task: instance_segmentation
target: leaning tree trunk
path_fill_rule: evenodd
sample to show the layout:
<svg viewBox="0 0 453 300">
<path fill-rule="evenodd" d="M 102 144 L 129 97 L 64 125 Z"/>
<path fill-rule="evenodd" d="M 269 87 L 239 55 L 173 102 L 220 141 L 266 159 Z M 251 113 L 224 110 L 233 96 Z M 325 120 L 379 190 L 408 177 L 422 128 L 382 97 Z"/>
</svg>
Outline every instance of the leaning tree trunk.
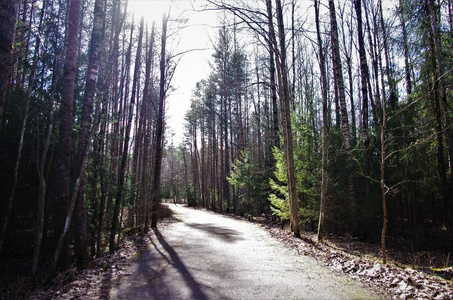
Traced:
<svg viewBox="0 0 453 300">
<path fill-rule="evenodd" d="M 166 37 L 167 31 L 168 15 L 164 15 L 163 18 L 162 28 L 161 45 L 160 70 L 159 98 L 156 131 L 156 138 L 154 164 L 154 176 L 151 194 L 152 207 L 151 220 L 151 228 L 157 228 L 159 200 L 159 189 L 161 173 L 163 145 L 164 113 L 164 107 L 166 88 L 165 89 L 166 81 Z"/>
</svg>

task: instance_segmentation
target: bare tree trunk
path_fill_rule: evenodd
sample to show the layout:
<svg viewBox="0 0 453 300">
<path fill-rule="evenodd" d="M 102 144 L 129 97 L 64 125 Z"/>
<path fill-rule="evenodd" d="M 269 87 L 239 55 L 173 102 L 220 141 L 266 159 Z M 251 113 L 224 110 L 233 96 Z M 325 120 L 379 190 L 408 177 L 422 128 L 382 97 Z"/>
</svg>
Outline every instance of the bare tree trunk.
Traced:
<svg viewBox="0 0 453 300">
<path fill-rule="evenodd" d="M 384 55 L 386 66 L 385 70 L 387 79 L 387 82 L 389 86 L 389 100 L 392 109 L 395 109 L 398 100 L 396 82 L 393 76 L 393 71 L 391 65 L 389 50 L 387 39 L 386 27 L 384 21 L 383 13 L 382 8 L 382 3 L 380 0 L 378 3 L 379 8 L 380 22 L 383 38 L 383 45 Z"/>
<path fill-rule="evenodd" d="M 24 113 L 21 128 L 18 147 L 14 171 L 13 176 L 13 180 L 10 194 L 6 203 L 5 213 L 3 218 L 2 223 L 0 234 L 0 255 L 3 247 L 4 238 L 9 221 L 9 219 L 12 208 L 16 190 L 18 178 L 18 174 L 20 162 L 22 155 L 23 145 L 25 132 L 27 125 L 28 114 L 30 105 L 30 102 L 33 90 L 35 73 L 36 73 L 37 64 L 39 57 L 39 50 L 41 42 L 41 38 L 37 38 L 36 41 L 34 51 L 32 67 L 29 77 L 25 101 L 23 111 L 24 109 Z M 46 6 L 44 3 L 41 13 L 40 22 L 38 28 L 38 32 L 41 32 L 44 14 L 45 14 Z"/>
<path fill-rule="evenodd" d="M 201 187 L 201 192 L 199 188 L 201 198 L 202 206 L 206 208 L 208 207 L 208 198 L 209 200 L 208 193 L 207 172 L 206 153 L 205 132 L 204 117 L 204 113 L 203 116 L 200 120 L 201 152 L 200 162 L 201 168 L 201 176 L 199 173 L 199 169 L 197 161 L 198 161 L 198 153 L 197 155 L 198 150 L 196 142 L 197 142 L 197 134 L 195 129 L 194 133 L 195 135 L 194 140 L 196 165 L 197 177 L 197 184 L 196 186 L 202 186 Z M 200 185 L 198 183 L 200 181 L 202 181 Z"/>
<path fill-rule="evenodd" d="M 93 166 L 93 174 L 90 181 L 91 191 L 89 198 L 91 199 L 92 207 L 92 214 L 89 222 L 93 225 L 90 232 L 92 234 L 89 238 L 90 249 L 90 253 L 91 257 L 95 257 L 97 254 L 97 228 L 100 224 L 97 224 L 99 214 L 102 207 L 100 204 L 102 197 L 102 191 L 100 195 L 99 191 L 103 189 L 98 187 L 103 184 L 100 180 L 101 178 L 100 174 L 101 166 L 101 160 L 100 156 L 102 143 L 100 142 L 100 138 L 98 135 L 101 124 L 101 100 L 97 99 L 93 115 L 94 121 L 92 132 L 93 138 L 92 154 L 93 158 L 92 164 Z"/>
<path fill-rule="evenodd" d="M 355 196 L 354 176 L 352 168 L 352 150 L 350 133 L 349 128 L 349 124 L 345 96 L 344 84 L 339 47 L 337 23 L 335 8 L 333 0 L 329 0 L 329 6 L 331 30 L 331 37 L 334 79 L 337 86 L 341 115 L 341 127 L 345 143 L 345 148 L 347 155 L 348 182 L 349 199 L 351 210 L 351 217 L 353 218 L 356 203 Z M 355 225 L 353 225 L 353 230 L 356 230 Z"/>
<path fill-rule="evenodd" d="M 110 183 L 111 181 L 110 176 L 106 176 L 102 170 L 100 173 L 100 182 L 101 196 L 99 208 L 99 212 L 97 216 L 96 241 L 96 255 L 99 257 L 102 251 L 102 243 L 103 231 L 105 215 L 107 200 L 109 197 Z M 100 124 L 98 143 L 99 143 L 98 152 L 96 155 L 99 159 L 99 166 L 103 167 L 105 163 L 105 153 L 108 149 L 107 128 L 107 122 L 106 118 L 103 118 L 102 115 L 107 115 L 108 107 L 108 94 L 106 91 L 108 85 L 107 81 L 100 85 L 102 88 L 102 97 L 101 95 L 102 107 L 100 112 L 97 113 L 101 116 L 98 116 Z M 101 77 L 101 81 L 107 79 L 105 78 Z"/>
<path fill-rule="evenodd" d="M 141 120 L 143 131 L 142 133 L 143 137 L 143 145 L 141 161 L 138 163 L 141 167 L 140 173 L 141 173 L 140 189 L 141 193 L 140 197 L 142 202 L 146 202 L 144 206 L 147 206 L 149 197 L 148 196 L 149 186 L 147 165 L 149 160 L 150 128 L 149 128 L 151 121 L 149 116 L 151 112 L 152 86 L 152 80 L 151 76 L 153 67 L 154 50 L 155 32 L 155 26 L 153 22 L 150 38 L 145 70 L 145 83 L 143 91 L 143 95 L 141 116 Z M 145 215 L 143 220 L 147 220 L 149 219 L 147 208 L 140 212 Z M 145 230 L 149 229 L 146 222 Z"/>
<path fill-rule="evenodd" d="M 25 68 L 23 63 L 18 63 L 24 60 L 24 58 L 28 56 L 28 44 L 26 38 L 26 30 L 17 28 L 16 27 L 17 32 L 16 32 L 18 43 L 17 47 L 14 47 L 14 52 L 13 56 L 17 59 L 17 63 L 15 64 L 16 68 L 15 75 L 14 73 L 16 89 L 20 90 L 24 90 L 25 76 L 25 72 L 24 68 Z M 22 9 L 19 8 L 19 13 L 22 12 L 22 16 L 21 21 L 22 24 L 27 24 L 27 16 L 32 17 L 33 13 L 28 14 L 29 6 L 27 0 L 23 0 L 20 5 Z"/>
<path fill-rule="evenodd" d="M 359 50 L 361 77 L 362 108 L 362 136 L 364 148 L 364 160 L 365 190 L 365 195 L 366 199 L 369 195 L 370 187 L 370 182 L 368 176 L 370 176 L 370 164 L 369 160 L 370 154 L 369 147 L 368 118 L 368 89 L 369 71 L 367 61 L 363 32 L 361 0 L 355 0 L 354 2 L 357 20 L 357 26 Z"/>
<path fill-rule="evenodd" d="M 370 98 L 369 98 L 374 119 L 379 119 L 379 111 L 380 104 L 381 94 L 379 86 L 379 70 L 377 56 L 377 46 L 376 35 L 372 35 L 371 31 L 373 30 L 370 23 L 369 16 L 369 10 L 366 5 L 368 1 L 364 1 L 363 4 L 365 11 L 366 29 L 367 29 L 370 52 L 370 56 L 372 65 L 372 73 L 373 87 L 371 84 L 371 80 L 368 80 L 368 86 L 369 94 Z M 374 87 L 374 98 L 372 91 Z"/>
<path fill-rule="evenodd" d="M 162 157 L 164 135 L 163 137 L 164 125 L 164 108 L 166 93 L 165 87 L 166 81 L 166 46 L 168 15 L 164 15 L 162 23 L 161 51 L 160 66 L 160 86 L 157 121 L 156 128 L 156 148 L 154 162 L 155 160 L 154 169 L 154 175 L 152 191 L 152 205 L 151 228 L 157 228 L 159 201 L 159 189 L 161 173 Z"/>
<path fill-rule="evenodd" d="M 322 183 L 321 192 L 320 211 L 317 238 L 320 242 L 323 238 L 324 230 L 325 210 L 327 195 L 328 173 L 327 164 L 328 166 L 328 114 L 327 79 L 325 58 L 319 23 L 319 4 L 317 0 L 314 0 L 315 16 L 315 22 L 317 35 L 319 63 L 321 75 L 322 101 L 322 128 L 323 132 L 322 137 Z"/>
<path fill-rule="evenodd" d="M 131 128 L 138 84 L 140 78 L 141 60 L 142 43 L 144 26 L 144 20 L 142 17 L 140 24 L 137 51 L 135 64 L 133 84 L 131 98 L 128 111 L 128 114 L 125 132 L 122 156 L 118 179 L 118 184 L 116 197 L 115 201 L 112 221 L 112 225 L 109 242 L 109 248 L 110 252 L 114 251 L 115 247 L 115 237 L 119 228 L 120 224 L 118 218 L 120 214 L 121 204 L 123 193 L 127 162 L 129 145 L 130 135 Z"/>
<path fill-rule="evenodd" d="M 272 108 L 273 131 L 273 138 L 274 146 L 279 147 L 280 147 L 279 126 L 278 106 L 277 101 L 277 92 L 275 76 L 275 61 L 274 57 L 273 46 L 269 44 L 270 74 L 270 84 Z"/>
<path fill-rule="evenodd" d="M 116 112 L 117 90 L 116 85 L 118 81 L 118 62 L 119 36 L 124 24 L 126 15 L 126 8 L 121 16 L 121 3 L 116 1 L 113 3 L 111 24 L 112 28 L 110 39 L 110 43 L 109 56 L 106 65 L 106 72 L 100 80 L 103 81 L 101 85 L 102 110 L 101 113 L 104 116 L 108 115 L 110 109 Z M 103 241 L 103 231 L 105 224 L 106 210 L 110 197 L 111 184 L 115 181 L 115 177 L 117 166 L 116 159 L 113 159 L 110 165 L 108 177 L 104 175 L 104 172 L 100 172 L 101 190 L 101 199 L 98 218 L 97 237 L 96 242 L 97 256 L 100 256 L 103 250 L 102 239 Z M 106 153 L 110 150 L 110 156 L 116 158 L 117 154 L 118 134 L 116 122 L 113 124 L 114 132 L 111 139 L 109 137 L 108 121 L 105 117 L 101 118 L 100 133 L 101 145 L 99 149 L 101 157 L 100 165 L 106 164 Z M 112 96 L 116 100 L 111 103 L 108 98 Z M 109 95 L 110 86 L 112 86 L 112 95 Z"/>
<path fill-rule="evenodd" d="M 346 60 L 348 78 L 349 88 L 349 93 L 351 112 L 351 132 L 353 142 L 357 136 L 356 131 L 357 127 L 356 124 L 356 120 L 354 94 L 354 85 L 353 70 L 352 72 L 353 67 L 352 58 L 353 34 L 353 30 L 351 29 L 352 23 L 352 13 L 350 14 L 351 22 L 346 21 L 347 26 L 349 30 L 348 33 L 343 32 L 342 37 L 342 42 L 344 50 L 343 50 Z M 341 23 L 342 27 L 345 27 L 344 13 L 345 7 L 341 8 L 340 7 Z M 349 36 L 349 44 L 346 43 L 346 37 L 347 33 Z"/>
<path fill-rule="evenodd" d="M 277 69 L 280 85 L 279 94 L 284 142 L 285 158 L 288 186 L 290 213 L 290 217 L 291 229 L 295 236 L 300 236 L 297 195 L 295 180 L 295 174 L 293 150 L 293 141 L 291 123 L 290 93 L 288 83 L 288 72 L 286 64 L 286 46 L 282 6 L 280 0 L 276 0 L 276 7 L 279 38 L 280 48 L 278 51 L 276 45 L 276 41 L 274 38 L 274 51 L 276 51 L 277 61 Z M 267 0 L 268 6 L 268 11 L 271 11 L 270 5 L 270 0 Z M 272 27 L 272 22 L 270 18 L 269 26 Z"/>
<path fill-rule="evenodd" d="M 2 132 L 3 124 L 3 120 L 4 106 L 7 88 L 8 78 L 9 78 L 12 65 L 12 50 L 16 28 L 18 7 L 19 7 L 19 0 L 5 0 L 0 7 L 0 133 Z"/>
<path fill-rule="evenodd" d="M 222 182 L 221 183 L 219 192 L 220 208 L 220 212 L 222 212 L 223 206 L 223 199 L 225 191 L 225 187 L 224 182 L 225 180 L 228 188 L 228 183 L 226 179 L 227 170 L 225 169 L 224 158 L 224 122 L 222 119 L 224 115 L 224 106 L 226 106 L 226 104 L 223 98 L 227 98 L 221 95 L 220 104 L 220 109 L 219 113 L 221 116 L 219 119 L 219 131 L 220 147 L 219 151 L 220 153 L 219 162 L 220 166 L 217 169 L 217 174 L 218 180 Z"/>
<path fill-rule="evenodd" d="M 47 123 L 48 121 L 47 129 L 42 150 L 41 157 L 38 163 L 39 190 L 38 195 L 37 227 L 35 239 L 35 245 L 32 266 L 32 276 L 35 276 L 38 268 L 43 234 L 44 230 L 44 224 L 45 204 L 47 189 L 47 184 L 45 170 L 48 152 L 52 138 L 55 113 L 55 106 L 54 102 L 57 85 L 61 76 L 61 64 L 59 60 L 59 53 L 55 53 L 54 70 L 52 80 L 52 84 L 50 96 L 48 118 Z"/>
<path fill-rule="evenodd" d="M 81 168 L 86 170 L 86 166 L 82 166 L 82 163 L 88 163 L 83 158 L 85 154 L 91 152 L 92 123 L 93 105 L 94 96 L 96 91 L 96 85 L 98 77 L 99 57 L 100 46 L 102 42 L 103 33 L 102 33 L 104 18 L 104 12 L 105 0 L 95 0 L 93 27 L 91 37 L 91 43 L 89 53 L 89 60 L 86 78 L 85 91 L 82 105 L 81 126 L 79 136 L 75 170 L 75 174 L 79 174 Z M 85 193 L 86 179 L 86 171 L 81 174 L 81 188 L 75 206 L 74 220 L 75 224 L 75 248 L 77 260 L 77 266 L 80 270 L 88 262 L 87 234 L 86 209 Z"/>
<path fill-rule="evenodd" d="M 357 135 L 357 131 L 356 116 L 355 112 L 354 89 L 353 79 L 352 66 L 352 60 L 350 56 L 348 57 L 347 66 L 347 70 L 349 82 L 349 88 L 351 112 L 351 133 L 353 141 L 356 139 Z"/>
<path fill-rule="evenodd" d="M 86 170 L 88 155 L 88 149 L 83 156 L 83 161 L 82 168 L 76 178 L 77 178 L 75 184 L 74 189 L 70 198 L 68 213 L 66 216 L 64 225 L 63 230 L 58 239 L 56 248 L 53 260 L 51 266 L 51 272 L 54 273 L 56 269 L 61 250 L 63 246 L 63 243 L 66 237 L 67 232 L 68 232 L 71 221 L 79 191 L 84 189 L 82 186 L 83 174 Z M 85 185 L 86 187 L 86 182 Z"/>
<path fill-rule="evenodd" d="M 435 118 L 436 151 L 437 169 L 440 181 L 441 196 L 445 207 L 445 219 L 447 224 L 448 208 L 449 191 L 449 187 L 447 177 L 447 168 L 445 164 L 445 155 L 444 144 L 445 146 L 443 135 L 444 129 L 442 121 L 442 111 L 440 103 L 440 81 L 437 72 L 437 61 L 435 53 L 435 47 L 432 29 L 430 27 L 428 38 L 429 51 L 432 53 L 429 56 L 433 74 L 431 81 L 431 85 L 428 93 L 431 107 L 432 107 Z"/>
<path fill-rule="evenodd" d="M 216 117 L 215 119 L 216 112 L 213 103 L 213 108 L 211 114 L 211 149 L 210 170 L 209 175 L 210 173 L 211 199 L 211 209 L 212 211 L 216 211 L 216 200 L 215 202 L 216 196 L 216 178 L 215 174 L 217 159 L 216 150 L 217 146 L 216 139 L 216 121 L 215 123 Z"/>
<path fill-rule="evenodd" d="M 380 184 L 381 190 L 382 203 L 383 211 L 383 224 L 381 236 L 381 245 L 383 264 L 386 265 L 386 236 L 388 219 L 387 210 L 387 202 L 386 198 L 387 190 L 385 178 L 386 158 L 386 141 L 385 136 L 387 120 L 386 109 L 386 104 L 384 100 L 382 107 L 381 132 L 380 136 L 381 144 L 381 162 L 380 160 L 381 178 Z"/>
<path fill-rule="evenodd" d="M 406 10 L 405 8 L 402 0 L 399 0 L 400 12 L 401 25 L 403 41 L 404 56 L 405 66 L 405 71 L 406 91 L 409 103 L 411 101 L 411 97 L 410 96 L 412 92 L 412 84 L 410 68 L 409 57 L 409 50 L 407 34 L 406 25 Z"/>
<path fill-rule="evenodd" d="M 56 190 L 54 194 L 56 206 L 56 224 L 55 240 L 56 248 L 52 268 L 54 271 L 60 256 L 60 251 L 63 251 L 63 256 L 62 267 L 66 267 L 67 259 L 67 246 L 63 244 L 65 238 L 68 226 L 67 217 L 73 215 L 69 204 L 70 198 L 70 172 L 71 150 L 71 139 L 73 119 L 72 111 L 73 109 L 73 102 L 76 66 L 78 53 L 77 52 L 77 38 L 79 22 L 80 0 L 72 0 L 69 7 L 66 40 L 66 48 L 63 81 L 62 96 L 60 114 L 58 153 L 56 164 L 56 170 L 57 174 L 55 182 Z"/>
<path fill-rule="evenodd" d="M 229 176 L 230 168 L 230 151 L 229 147 L 228 130 L 228 126 L 227 105 L 225 105 L 224 110 L 224 128 L 225 150 L 225 165 L 223 183 L 224 194 L 224 198 L 227 203 L 227 211 L 229 214 L 230 210 L 230 204 L 231 200 L 230 187 L 229 183 L 227 179 L 227 176 Z"/>
<path fill-rule="evenodd" d="M 435 0 L 426 0 L 430 2 L 428 4 L 431 21 L 432 38 L 433 38 L 436 63 L 435 80 L 439 82 L 439 87 L 441 94 L 441 98 L 443 109 L 443 115 L 446 140 L 448 149 L 449 175 L 449 181 L 444 189 L 448 191 L 448 199 L 445 199 L 446 203 L 446 207 L 445 207 L 447 214 L 446 220 L 448 220 L 446 225 L 448 234 L 448 247 L 453 250 L 453 220 L 452 216 L 453 212 L 453 197 L 452 193 L 453 187 L 453 134 L 451 129 L 450 108 L 447 99 L 447 93 L 444 76 L 442 56 L 441 55 L 441 48 L 439 34 L 439 25 L 437 19 L 437 15 L 435 11 Z"/>
<path fill-rule="evenodd" d="M 18 174 L 20 162 L 22 155 L 22 153 L 24 138 L 28 116 L 29 107 L 30 103 L 30 96 L 27 96 L 26 103 L 25 103 L 23 119 L 21 127 L 20 135 L 17 153 L 13 175 L 13 180 L 10 194 L 7 201 L 4 215 L 1 226 L 0 237 L 0 253 L 1 253 L 3 246 L 4 239 L 10 216 L 12 208 L 16 190 L 18 178 Z"/>
<path fill-rule="evenodd" d="M 193 144 L 192 157 L 192 162 L 193 184 L 193 188 L 194 194 L 193 196 L 195 200 L 195 202 L 199 204 L 198 199 L 198 192 L 199 180 L 198 169 L 199 171 L 198 157 L 197 136 L 198 136 L 197 132 L 197 128 L 196 124 L 197 120 L 193 120 L 194 123 L 192 127 L 193 134 L 192 135 Z M 205 208 L 204 197 L 204 196 L 201 196 L 201 206 Z M 204 181 L 202 181 L 202 190 L 204 186 Z M 203 162 L 203 156 L 202 158 L 202 164 Z M 203 191 L 200 192 L 203 194 Z"/>
</svg>

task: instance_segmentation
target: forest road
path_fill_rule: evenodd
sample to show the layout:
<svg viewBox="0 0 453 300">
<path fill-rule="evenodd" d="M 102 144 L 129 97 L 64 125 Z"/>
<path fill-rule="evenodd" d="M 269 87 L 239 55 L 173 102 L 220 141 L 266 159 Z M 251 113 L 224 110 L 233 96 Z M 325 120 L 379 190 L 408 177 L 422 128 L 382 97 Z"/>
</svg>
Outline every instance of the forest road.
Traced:
<svg viewBox="0 0 453 300">
<path fill-rule="evenodd" d="M 271 237 L 269 233 L 255 224 L 232 219 L 206 211 L 191 209 L 182 206 L 168 205 L 174 212 L 174 217 L 178 220 L 159 232 L 157 238 L 152 238 L 148 247 L 126 271 L 126 275 L 120 276 L 118 282 L 114 283 L 109 295 L 111 299 L 383 299 L 383 296 L 346 277 L 332 272 L 311 257 L 299 256 Z"/>
</svg>

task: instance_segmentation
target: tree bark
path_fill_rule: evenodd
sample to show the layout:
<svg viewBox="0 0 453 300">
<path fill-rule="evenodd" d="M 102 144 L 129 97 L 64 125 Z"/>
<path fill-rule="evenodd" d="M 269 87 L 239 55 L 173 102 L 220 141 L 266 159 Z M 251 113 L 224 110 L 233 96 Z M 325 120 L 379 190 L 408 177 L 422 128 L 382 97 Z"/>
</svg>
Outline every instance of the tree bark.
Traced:
<svg viewBox="0 0 453 300">
<path fill-rule="evenodd" d="M 322 44 L 319 16 L 319 4 L 317 0 L 314 0 L 315 16 L 315 22 L 317 35 L 319 63 L 321 75 L 322 101 L 322 174 L 320 209 L 317 238 L 319 242 L 323 239 L 325 218 L 325 211 L 327 196 L 328 172 L 328 111 L 327 80 L 325 56 Z"/>
<path fill-rule="evenodd" d="M 165 87 L 166 81 L 166 46 L 168 15 L 164 15 L 162 23 L 161 51 L 160 64 L 160 73 L 159 96 L 158 111 L 156 129 L 156 145 L 154 171 L 154 175 L 152 191 L 152 205 L 151 228 L 157 228 L 159 201 L 159 188 L 161 177 L 162 156 L 163 148 L 163 143 L 164 135 L 163 137 L 164 125 L 164 107 L 166 95 L 166 91 Z"/>
<path fill-rule="evenodd" d="M 355 0 L 354 3 L 356 13 L 357 21 L 357 28 L 359 51 L 361 78 L 362 109 L 362 137 L 364 149 L 364 153 L 365 197 L 368 198 L 370 189 L 370 182 L 368 176 L 370 176 L 370 161 L 369 163 L 370 156 L 369 143 L 370 143 L 368 130 L 368 90 L 369 70 L 367 62 L 366 52 L 363 33 L 362 15 L 361 0 Z"/>
<path fill-rule="evenodd" d="M 151 116 L 152 87 L 153 83 L 152 76 L 154 53 L 155 30 L 155 26 L 153 22 L 151 32 L 145 71 L 145 83 L 143 91 L 142 109 L 141 114 L 143 130 L 142 134 L 143 136 L 143 141 L 142 158 L 140 163 L 141 167 L 141 201 L 144 202 L 144 206 L 147 207 L 149 198 L 149 172 L 148 168 L 150 157 L 149 153 L 150 145 L 150 131 L 151 121 L 150 114 Z M 147 220 L 149 219 L 148 210 L 144 209 L 141 213 L 145 215 L 143 219 L 146 223 L 145 230 L 149 229 Z"/>
<path fill-rule="evenodd" d="M 453 187 L 453 134 L 451 129 L 450 108 L 447 99 L 447 92 L 445 83 L 443 62 L 441 54 L 441 49 L 439 33 L 439 26 L 435 9 L 436 4 L 434 0 L 426 0 L 428 3 L 431 24 L 432 36 L 434 44 L 434 52 L 436 59 L 436 68 L 434 80 L 438 81 L 441 94 L 441 99 L 443 110 L 444 127 L 448 150 L 449 174 L 450 174 L 447 186 L 441 188 L 448 191 L 448 199 L 445 199 L 446 218 L 447 222 L 446 226 L 448 235 L 448 247 L 453 250 L 453 197 L 452 193 Z"/>
<path fill-rule="evenodd" d="M 121 158 L 121 163 L 119 171 L 117 192 L 115 200 L 111 232 L 109 242 L 109 248 L 110 252 L 113 252 L 115 248 L 115 237 L 119 228 L 120 224 L 118 219 L 120 215 L 121 203 L 123 194 L 128 154 L 131 127 L 132 125 L 133 114 L 136 98 L 138 83 L 140 78 L 141 60 L 142 44 L 144 25 L 144 20 L 142 17 L 140 24 L 138 42 L 134 72 L 133 83 L 130 103 L 129 104 L 127 120 L 124 136 L 123 152 Z"/>
<path fill-rule="evenodd" d="M 334 77 L 336 84 L 338 93 L 341 116 L 341 127 L 345 143 L 345 148 L 347 156 L 348 183 L 349 199 L 351 210 L 351 217 L 353 218 L 356 203 L 355 196 L 354 176 L 352 168 L 352 161 L 353 159 L 351 150 L 352 150 L 347 110 L 346 105 L 344 84 L 338 38 L 338 31 L 336 17 L 335 6 L 333 0 L 329 0 L 330 23 L 331 27 L 331 41 Z M 353 228 L 354 232 L 357 228 Z"/>
<path fill-rule="evenodd" d="M 385 25 L 384 20 L 382 8 L 382 1 L 378 2 L 379 8 L 380 21 L 381 29 L 383 37 L 383 46 L 385 62 L 386 64 L 385 71 L 387 79 L 387 83 L 389 86 L 389 101 L 392 109 L 396 109 L 397 100 L 398 100 L 396 83 L 391 65 L 389 50 L 387 39 L 387 29 Z"/>
<path fill-rule="evenodd" d="M 274 51 L 277 51 L 277 69 L 280 85 L 279 93 L 282 124 L 284 143 L 285 160 L 288 185 L 291 229 L 295 236 L 300 236 L 297 195 L 295 180 L 295 172 L 293 150 L 293 141 L 291 125 L 291 112 L 290 103 L 291 97 L 288 82 L 288 70 L 286 64 L 286 46 L 282 6 L 280 0 L 276 0 L 276 8 L 278 27 L 279 39 L 280 47 L 279 51 L 277 50 L 275 38 L 274 40 Z M 268 8 L 270 4 L 270 0 L 267 0 Z M 270 27 L 272 26 L 272 22 L 270 18 Z"/>
<path fill-rule="evenodd" d="M 75 174 L 79 174 L 81 169 L 86 169 L 86 166 L 81 166 L 88 161 L 83 159 L 85 153 L 91 153 L 92 122 L 93 105 L 96 89 L 96 85 L 98 77 L 99 59 L 99 53 L 103 35 L 104 10 L 105 0 L 96 0 L 94 6 L 94 14 L 93 27 L 91 35 L 91 41 L 89 53 L 89 59 L 85 87 L 85 91 L 82 104 L 81 125 L 79 136 L 75 170 Z M 75 249 L 77 260 L 77 266 L 80 270 L 88 262 L 87 234 L 86 209 L 85 189 L 86 181 L 86 171 L 81 174 L 81 188 L 75 206 L 75 213 L 74 217 L 75 227 Z"/>
<path fill-rule="evenodd" d="M 45 167 L 47 162 L 47 158 L 48 152 L 52 138 L 53 128 L 54 124 L 55 108 L 54 100 L 58 82 L 61 76 L 61 65 L 58 58 L 59 53 L 55 53 L 54 68 L 54 72 L 52 78 L 52 84 L 49 102 L 49 109 L 47 122 L 48 122 L 41 156 L 38 162 L 38 174 L 39 180 L 38 199 L 37 222 L 37 226 L 35 238 L 35 243 L 32 266 L 32 276 L 35 276 L 38 268 L 39 261 L 42 241 L 43 240 L 45 209 L 45 204 L 47 189 L 47 183 L 45 171 Z"/>
<path fill-rule="evenodd" d="M 387 190 L 385 177 L 386 163 L 386 142 L 385 135 L 387 122 L 386 103 L 384 100 L 382 107 L 381 131 L 380 135 L 381 147 L 381 151 L 380 172 L 381 170 L 380 182 L 382 202 L 383 222 L 381 237 L 381 247 L 383 264 L 385 265 L 387 261 L 386 258 L 386 236 L 388 220 L 387 207 L 387 198 L 386 200 Z"/>
<path fill-rule="evenodd" d="M 344 29 L 346 22 L 347 28 L 348 26 L 349 32 L 343 32 L 342 37 L 342 42 L 344 50 L 343 50 L 346 61 L 346 67 L 348 76 L 349 90 L 349 95 L 351 111 L 351 135 L 353 142 L 356 137 L 356 120 L 354 94 L 354 85 L 353 70 L 352 53 L 353 35 L 353 31 L 351 28 L 352 24 L 352 11 L 351 14 L 351 22 L 345 21 L 344 18 L 344 13 L 345 7 L 341 8 L 340 7 L 341 25 Z M 346 37 L 348 33 L 349 35 L 349 44 L 346 43 Z"/>
<path fill-rule="evenodd" d="M 73 214 L 69 207 L 70 195 L 70 181 L 71 139 L 73 119 L 73 102 L 76 66 L 78 53 L 77 50 L 77 38 L 79 23 L 80 0 L 72 0 L 69 6 L 66 36 L 65 59 L 63 78 L 62 97 L 60 111 L 59 136 L 56 165 L 56 175 L 55 185 L 56 189 L 54 195 L 56 205 L 55 240 L 56 246 L 52 270 L 57 263 L 61 267 L 66 268 L 67 261 L 67 239 L 64 239 L 67 231 L 65 231 L 67 216 Z M 58 260 L 60 256 L 60 251 L 62 251 L 61 255 L 63 259 L 60 264 Z M 63 239 L 66 240 L 65 245 L 63 245 Z"/>
<path fill-rule="evenodd" d="M 121 15 L 121 3 L 117 1 L 113 3 L 111 24 L 112 28 L 110 35 L 110 41 L 109 56 L 106 65 L 106 72 L 104 76 L 100 78 L 103 83 L 101 84 L 102 102 L 102 115 L 107 116 L 112 109 L 112 115 L 118 114 L 117 109 L 117 104 L 118 98 L 116 85 L 118 81 L 119 36 L 125 23 L 126 13 L 126 8 Z M 102 242 L 103 238 L 103 229 L 105 224 L 106 214 L 106 210 L 109 203 L 112 182 L 116 179 L 117 164 L 116 159 L 112 159 L 107 176 L 102 172 L 100 173 L 101 187 L 101 200 L 98 218 L 97 239 L 97 256 L 101 255 L 103 248 Z M 119 132 L 118 125 L 118 117 L 113 123 L 113 135 L 109 130 L 110 125 L 108 119 L 104 117 L 101 120 L 100 136 L 102 144 L 100 148 L 101 159 L 100 164 L 102 165 L 106 164 L 106 154 L 110 151 L 110 157 L 117 157 L 118 153 L 118 136 Z M 114 101 L 109 101 L 110 96 L 114 98 Z M 109 95 L 110 88 L 112 90 Z M 107 137 L 111 134 L 111 138 Z"/>
<path fill-rule="evenodd" d="M 405 8 L 402 0 L 399 0 L 400 16 L 403 41 L 404 59 L 405 64 L 404 67 L 405 71 L 406 91 L 409 103 L 410 103 L 411 99 L 410 94 L 411 96 L 412 90 L 412 84 L 410 68 L 409 57 L 409 50 L 407 33 L 406 26 L 406 8 Z"/>
<path fill-rule="evenodd" d="M 35 245 L 32 266 L 32 275 L 35 276 L 38 268 L 43 234 L 44 232 L 44 226 L 45 204 L 47 188 L 47 183 L 45 169 L 49 147 L 52 139 L 53 128 L 54 124 L 55 108 L 54 100 L 57 82 L 61 76 L 61 66 L 56 57 L 54 65 L 55 70 L 52 81 L 52 89 L 50 99 L 48 118 L 48 123 L 45 138 L 43 144 L 43 148 L 39 162 L 38 169 L 39 185 L 38 200 L 37 223 L 37 228 L 35 240 Z M 59 56 L 56 53 L 55 57 Z"/>
</svg>

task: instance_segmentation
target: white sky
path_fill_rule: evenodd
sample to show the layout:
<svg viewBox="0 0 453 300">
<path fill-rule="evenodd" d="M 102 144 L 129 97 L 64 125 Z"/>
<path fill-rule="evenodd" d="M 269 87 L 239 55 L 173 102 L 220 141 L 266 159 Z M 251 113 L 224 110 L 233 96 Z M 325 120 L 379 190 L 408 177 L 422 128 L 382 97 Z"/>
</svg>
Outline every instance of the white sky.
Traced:
<svg viewBox="0 0 453 300">
<path fill-rule="evenodd" d="M 210 72 L 209 63 L 212 53 L 212 46 L 211 39 L 215 39 L 217 31 L 215 27 L 219 22 L 216 12 L 198 12 L 193 9 L 199 10 L 206 2 L 202 0 L 129 0 L 128 11 L 134 14 L 136 20 L 143 16 L 150 25 L 154 20 L 157 28 L 161 27 L 163 14 L 167 12 L 171 6 L 170 20 L 181 16 L 187 19 L 186 26 L 175 33 L 175 29 L 178 25 L 170 21 L 169 26 L 169 34 L 173 34 L 168 42 L 168 48 L 172 55 L 193 49 L 208 49 L 206 50 L 199 50 L 186 53 L 181 58 L 172 81 L 172 85 L 175 89 L 167 98 L 167 118 L 170 129 L 174 134 L 173 142 L 175 147 L 183 141 L 184 127 L 184 117 L 186 112 L 190 106 L 190 98 L 195 85 L 199 80 L 207 78 Z"/>
</svg>

